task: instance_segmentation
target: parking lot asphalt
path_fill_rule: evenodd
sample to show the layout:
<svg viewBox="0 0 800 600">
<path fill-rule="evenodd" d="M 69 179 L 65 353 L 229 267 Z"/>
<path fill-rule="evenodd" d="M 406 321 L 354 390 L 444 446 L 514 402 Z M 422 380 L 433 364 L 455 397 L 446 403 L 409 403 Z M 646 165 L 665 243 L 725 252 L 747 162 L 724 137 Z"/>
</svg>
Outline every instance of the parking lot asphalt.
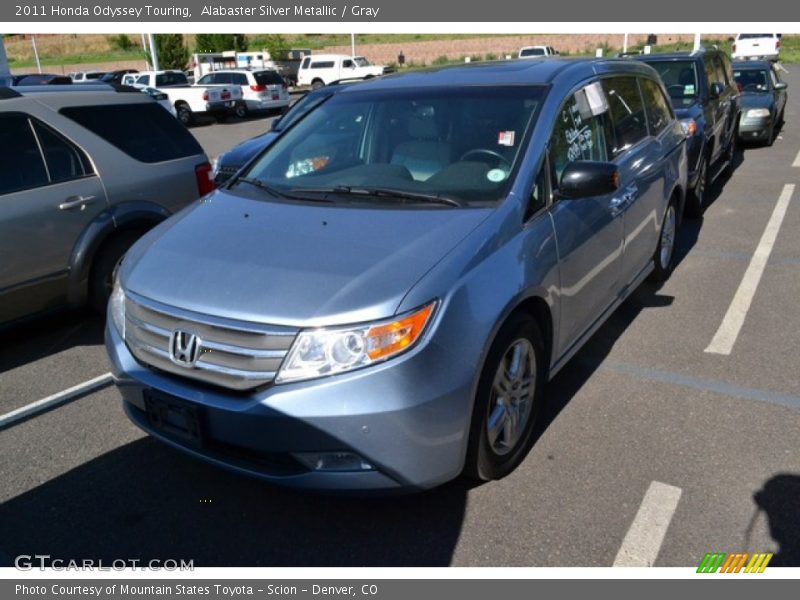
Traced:
<svg viewBox="0 0 800 600">
<path fill-rule="evenodd" d="M 638 559 L 661 566 L 696 566 L 707 552 L 776 552 L 771 564 L 800 566 L 800 235 L 800 68 L 790 66 L 786 123 L 772 148 L 745 147 L 731 176 L 712 187 L 713 202 L 701 221 L 685 221 L 679 236 L 679 262 L 671 279 L 659 288 L 646 283 L 631 296 L 549 386 L 549 403 L 538 428 L 536 444 L 523 464 L 506 479 L 477 486 L 458 481 L 419 495 L 395 498 L 329 497 L 281 489 L 200 463 L 147 438 L 124 417 L 116 390 L 110 386 L 0 430 L 0 566 L 20 554 L 49 554 L 55 558 L 193 558 L 197 566 L 405 565 L 410 566 L 612 566 L 620 555 L 645 552 L 630 541 L 642 532 L 656 542 L 654 555 Z M 100 319 L 80 313 L 54 316 L 3 335 L 0 345 L 0 415 L 107 372 Z M 740 289 L 780 197 L 792 183 L 796 186 L 730 354 L 706 352 Z M 270 117 L 193 128 L 193 132 L 210 156 L 268 128 Z M 660 504 L 650 489 L 672 489 L 674 505 Z M 647 519 L 652 514 L 664 515 L 658 528 Z"/>
</svg>

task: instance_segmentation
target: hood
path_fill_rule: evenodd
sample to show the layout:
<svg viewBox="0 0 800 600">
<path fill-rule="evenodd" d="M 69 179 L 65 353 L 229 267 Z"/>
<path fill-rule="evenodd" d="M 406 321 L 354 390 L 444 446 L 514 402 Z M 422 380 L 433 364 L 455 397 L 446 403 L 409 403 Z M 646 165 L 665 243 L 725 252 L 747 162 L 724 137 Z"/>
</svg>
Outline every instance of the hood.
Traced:
<svg viewBox="0 0 800 600">
<path fill-rule="evenodd" d="M 221 159 L 220 166 L 239 169 L 248 162 L 260 152 L 270 146 L 278 136 L 278 132 L 273 131 L 269 131 L 260 135 L 242 142 L 233 148 L 225 152 Z"/>
<path fill-rule="evenodd" d="M 151 231 L 128 252 L 120 276 L 123 287 L 143 296 L 173 306 L 205 314 L 241 320 L 291 326 L 318 326 L 365 321 L 392 316 L 410 288 L 490 214 L 492 209 L 453 209 L 433 207 L 388 209 L 253 200 L 219 189 Z"/>
<path fill-rule="evenodd" d="M 774 102 L 773 96 L 771 93 L 747 92 L 742 92 L 740 95 L 740 105 L 742 110 L 756 108 L 766 108 L 771 110 Z"/>
</svg>

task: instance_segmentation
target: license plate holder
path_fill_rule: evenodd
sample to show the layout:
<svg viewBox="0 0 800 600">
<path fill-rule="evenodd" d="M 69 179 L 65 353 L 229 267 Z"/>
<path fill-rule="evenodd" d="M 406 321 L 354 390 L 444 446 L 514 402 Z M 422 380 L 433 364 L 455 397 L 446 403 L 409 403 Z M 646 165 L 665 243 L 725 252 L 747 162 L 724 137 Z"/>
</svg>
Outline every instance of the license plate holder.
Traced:
<svg viewBox="0 0 800 600">
<path fill-rule="evenodd" d="M 199 408 L 178 398 L 150 391 L 145 393 L 144 397 L 147 419 L 151 427 L 158 432 L 194 447 L 199 448 L 203 445 L 203 437 L 202 415 Z"/>
</svg>

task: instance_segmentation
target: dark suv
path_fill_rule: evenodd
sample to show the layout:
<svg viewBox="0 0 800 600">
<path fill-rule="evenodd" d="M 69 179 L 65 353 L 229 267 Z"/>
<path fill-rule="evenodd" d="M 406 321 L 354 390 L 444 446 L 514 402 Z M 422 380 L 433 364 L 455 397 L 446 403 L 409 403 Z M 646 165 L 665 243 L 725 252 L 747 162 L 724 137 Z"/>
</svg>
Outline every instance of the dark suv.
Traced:
<svg viewBox="0 0 800 600">
<path fill-rule="evenodd" d="M 730 58 L 723 52 L 716 49 L 701 49 L 692 53 L 682 52 L 637 56 L 636 59 L 647 63 L 658 71 L 666 87 L 677 116 L 689 138 L 688 148 L 690 193 L 687 197 L 686 210 L 689 216 L 700 216 L 705 208 L 704 196 L 707 189 L 720 174 L 731 168 L 735 150 L 740 112 L 739 92 L 733 76 Z"/>
</svg>

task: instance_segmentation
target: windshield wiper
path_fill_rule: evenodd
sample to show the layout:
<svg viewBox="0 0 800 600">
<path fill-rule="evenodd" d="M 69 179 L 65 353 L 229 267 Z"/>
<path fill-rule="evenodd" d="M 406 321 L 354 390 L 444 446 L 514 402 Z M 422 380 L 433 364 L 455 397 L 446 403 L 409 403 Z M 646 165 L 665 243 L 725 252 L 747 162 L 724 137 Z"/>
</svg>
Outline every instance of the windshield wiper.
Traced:
<svg viewBox="0 0 800 600">
<path fill-rule="evenodd" d="M 463 203 L 451 197 L 435 194 L 402 190 L 392 188 L 374 187 L 364 187 L 340 185 L 326 188 L 322 187 L 314 188 L 294 188 L 290 191 L 297 193 L 307 192 L 310 193 L 333 194 L 341 194 L 363 196 L 372 196 L 396 198 L 396 199 L 435 203 L 455 207 L 464 207 Z"/>
<path fill-rule="evenodd" d="M 231 185 L 234 185 L 240 182 L 247 183 L 265 191 L 273 196 L 286 199 L 297 200 L 307 200 L 321 202 L 331 202 L 333 201 L 325 198 L 308 198 L 286 193 L 279 190 L 267 184 L 260 179 L 247 177 L 240 177 L 235 179 Z"/>
</svg>

